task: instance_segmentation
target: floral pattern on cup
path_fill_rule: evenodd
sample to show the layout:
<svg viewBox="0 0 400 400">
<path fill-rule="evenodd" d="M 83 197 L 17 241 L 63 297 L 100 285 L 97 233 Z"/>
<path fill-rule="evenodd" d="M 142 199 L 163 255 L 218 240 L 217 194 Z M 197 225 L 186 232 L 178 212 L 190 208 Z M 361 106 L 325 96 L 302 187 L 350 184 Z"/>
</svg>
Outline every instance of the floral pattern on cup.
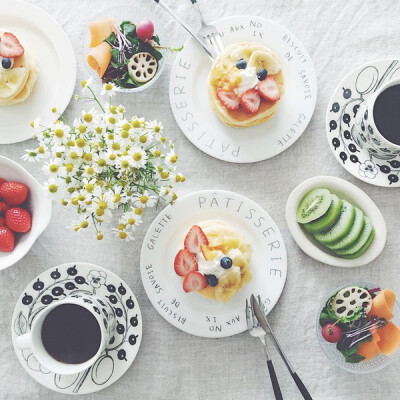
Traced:
<svg viewBox="0 0 400 400">
<path fill-rule="evenodd" d="M 104 270 L 89 269 L 86 264 L 78 265 L 62 266 L 45 272 L 35 279 L 33 283 L 26 288 L 17 307 L 19 311 L 13 322 L 13 330 L 18 337 L 28 332 L 36 316 L 49 305 L 70 296 L 86 302 L 91 302 L 95 313 L 102 314 L 104 326 L 112 333 L 105 349 L 92 367 L 81 373 L 71 376 L 55 374 L 47 369 L 38 362 L 30 349 L 19 350 L 27 367 L 35 373 L 54 376 L 54 390 L 69 393 L 85 393 L 86 389 L 82 391 L 83 385 L 97 387 L 89 391 L 99 390 L 110 381 L 118 368 L 117 363 L 130 363 L 131 348 L 138 346 L 141 340 L 141 320 L 139 307 L 132 298 L 132 292 L 120 281 L 116 282 L 115 278 L 110 278 Z"/>
<path fill-rule="evenodd" d="M 328 137 L 334 152 L 338 153 L 338 157 L 343 164 L 358 164 L 357 172 L 363 180 L 372 182 L 383 175 L 386 182 L 385 186 L 400 186 L 400 152 L 395 152 L 380 143 L 373 128 L 368 122 L 368 112 L 366 104 L 366 99 L 374 94 L 382 85 L 400 76 L 399 72 L 400 60 L 392 60 L 384 69 L 380 70 L 374 65 L 368 65 L 360 70 L 352 83 L 342 88 L 340 96 L 333 99 L 328 109 Z"/>
</svg>

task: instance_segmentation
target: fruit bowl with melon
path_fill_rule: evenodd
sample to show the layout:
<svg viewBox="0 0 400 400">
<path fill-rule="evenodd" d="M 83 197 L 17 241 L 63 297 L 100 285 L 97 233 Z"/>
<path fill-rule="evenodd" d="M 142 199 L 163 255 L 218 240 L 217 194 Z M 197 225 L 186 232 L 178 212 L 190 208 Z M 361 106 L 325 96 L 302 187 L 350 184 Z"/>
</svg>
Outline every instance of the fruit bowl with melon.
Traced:
<svg viewBox="0 0 400 400">
<path fill-rule="evenodd" d="M 42 187 L 23 167 L 6 157 L 0 156 L 0 258 L 0 270 L 11 266 L 17 262 L 26 255 L 40 235 L 46 228 L 50 221 L 52 209 L 52 204 L 50 199 L 46 195 Z"/>
<path fill-rule="evenodd" d="M 355 373 L 365 373 L 374 372 L 383 368 L 391 362 L 398 353 L 398 349 L 400 345 L 400 307 L 396 300 L 396 295 L 391 289 L 382 288 L 377 285 L 368 283 L 352 283 L 340 287 L 324 302 L 318 314 L 317 321 L 317 337 L 322 349 L 329 359 L 345 370 Z"/>
<path fill-rule="evenodd" d="M 174 261 L 174 271 L 182 280 L 182 286 L 185 293 L 194 292 L 204 297 L 223 303 L 229 302 L 243 286 L 250 282 L 252 277 L 250 266 L 252 251 L 251 245 L 242 237 L 226 222 L 218 220 L 207 220 L 192 226 L 184 237 L 182 249 L 177 252 Z"/>
</svg>

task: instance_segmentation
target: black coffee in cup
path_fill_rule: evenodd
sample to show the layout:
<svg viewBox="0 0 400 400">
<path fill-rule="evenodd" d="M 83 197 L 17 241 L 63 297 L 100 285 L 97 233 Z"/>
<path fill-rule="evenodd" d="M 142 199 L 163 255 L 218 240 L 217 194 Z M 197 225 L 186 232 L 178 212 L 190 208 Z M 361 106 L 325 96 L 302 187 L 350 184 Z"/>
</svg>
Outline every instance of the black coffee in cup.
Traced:
<svg viewBox="0 0 400 400">
<path fill-rule="evenodd" d="M 391 86 L 378 95 L 375 101 L 373 112 L 374 122 L 381 135 L 390 142 L 396 145 L 400 145 L 400 83 L 395 85 Z"/>
<path fill-rule="evenodd" d="M 67 364 L 81 364 L 91 359 L 97 352 L 101 343 L 101 331 L 98 322 L 91 312 L 81 306 L 73 304 L 63 304 L 50 311 L 43 322 L 41 333 L 41 339 L 44 347 L 49 354 L 58 361 Z"/>
</svg>

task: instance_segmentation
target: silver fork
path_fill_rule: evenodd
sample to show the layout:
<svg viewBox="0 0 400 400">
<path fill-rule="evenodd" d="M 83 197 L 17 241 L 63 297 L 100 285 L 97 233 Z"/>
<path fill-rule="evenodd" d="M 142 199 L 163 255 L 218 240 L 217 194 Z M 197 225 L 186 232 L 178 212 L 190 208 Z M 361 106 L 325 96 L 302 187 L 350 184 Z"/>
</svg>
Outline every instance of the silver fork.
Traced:
<svg viewBox="0 0 400 400">
<path fill-rule="evenodd" d="M 202 27 L 197 34 L 201 37 L 205 39 L 210 43 L 214 50 L 215 54 L 213 54 L 213 58 L 215 58 L 222 52 L 224 47 L 222 41 L 221 36 L 216 26 L 211 24 L 207 24 L 204 19 L 203 15 L 199 6 L 196 0 L 190 0 L 193 5 L 197 11 L 198 15 L 199 15 Z"/>
<path fill-rule="evenodd" d="M 255 315 L 253 308 L 246 298 L 246 317 L 247 325 L 249 332 L 251 336 L 259 338 L 263 345 L 268 368 L 271 381 L 275 397 L 278 400 L 283 400 L 279 384 L 274 368 L 272 361 L 270 357 L 266 340 L 267 333 L 261 328 Z M 264 310 L 264 307 L 261 301 L 260 296 L 258 296 L 258 302 L 261 308 Z"/>
</svg>

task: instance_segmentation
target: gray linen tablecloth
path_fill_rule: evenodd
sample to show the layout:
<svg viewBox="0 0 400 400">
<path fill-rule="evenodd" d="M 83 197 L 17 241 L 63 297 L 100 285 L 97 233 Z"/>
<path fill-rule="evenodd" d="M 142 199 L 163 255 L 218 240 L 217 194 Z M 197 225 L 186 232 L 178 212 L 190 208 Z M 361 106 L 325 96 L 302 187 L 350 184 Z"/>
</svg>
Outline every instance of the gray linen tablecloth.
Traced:
<svg viewBox="0 0 400 400">
<path fill-rule="evenodd" d="M 287 27 L 303 42 L 314 62 L 318 79 L 318 100 L 313 118 L 305 133 L 293 146 L 275 158 L 255 164 L 241 165 L 228 164 L 205 155 L 192 145 L 180 131 L 171 113 L 168 96 L 168 80 L 170 65 L 155 87 L 136 96 L 119 97 L 132 113 L 162 120 L 168 136 L 175 141 L 179 155 L 179 167 L 187 177 L 187 183 L 181 186 L 180 195 L 204 188 L 217 188 L 237 191 L 251 198 L 267 210 L 274 219 L 282 232 L 288 250 L 288 277 L 282 297 L 270 316 L 270 320 L 297 372 L 317 400 L 400 399 L 400 362 L 395 363 L 372 375 L 350 375 L 330 364 L 320 349 L 315 335 L 315 319 L 318 305 L 323 296 L 339 284 L 352 280 L 375 281 L 400 293 L 399 256 L 399 189 L 378 188 L 359 181 L 344 170 L 335 159 L 328 146 L 324 126 L 326 107 L 332 92 L 343 76 L 358 66 L 373 59 L 399 57 L 400 41 L 399 29 L 400 1 L 347 0 L 325 1 L 276 0 L 272 1 L 198 0 L 208 21 L 229 15 L 252 14 L 270 18 Z M 92 399 L 274 399 L 261 344 L 246 333 L 229 338 L 216 340 L 198 338 L 182 332 L 167 323 L 150 304 L 142 286 L 139 270 L 140 249 L 146 230 L 157 211 L 151 213 L 137 233 L 136 241 L 128 245 L 113 239 L 100 244 L 92 238 L 74 234 L 64 229 L 71 216 L 56 203 L 51 224 L 26 257 L 11 268 L 0 272 L 0 399 L 56 399 L 67 398 L 41 386 L 26 374 L 15 356 L 11 342 L 10 325 L 14 305 L 26 284 L 38 274 L 52 266 L 71 261 L 84 261 L 101 265 L 119 274 L 131 287 L 140 303 L 144 322 L 143 341 L 137 358 L 129 370 L 117 383 L 98 393 L 85 396 Z M 347 270 L 326 266 L 305 255 L 293 241 L 285 221 L 285 204 L 290 191 L 306 178 L 321 174 L 341 177 L 359 186 L 378 204 L 387 222 L 388 240 L 383 254 L 368 266 Z M 82 58 L 82 30 L 89 17 L 112 5 L 130 3 L 123 0 L 111 2 L 104 0 L 29 0 L 49 13 L 61 24 L 70 38 L 76 52 L 78 65 L 77 85 L 88 74 Z M 272 355 L 285 399 L 300 399 L 300 395 L 275 351 Z M 189 0 L 167 0 L 168 4 L 193 27 L 200 26 Z M 23 150 L 34 145 L 30 142 L 0 146 L 0 153 L 19 162 Z M 188 35 L 166 16 L 171 43 L 181 43 Z M 80 106 L 72 103 L 66 111 L 67 118 L 76 114 Z M 34 176 L 42 179 L 39 165 L 29 165 Z"/>
</svg>

